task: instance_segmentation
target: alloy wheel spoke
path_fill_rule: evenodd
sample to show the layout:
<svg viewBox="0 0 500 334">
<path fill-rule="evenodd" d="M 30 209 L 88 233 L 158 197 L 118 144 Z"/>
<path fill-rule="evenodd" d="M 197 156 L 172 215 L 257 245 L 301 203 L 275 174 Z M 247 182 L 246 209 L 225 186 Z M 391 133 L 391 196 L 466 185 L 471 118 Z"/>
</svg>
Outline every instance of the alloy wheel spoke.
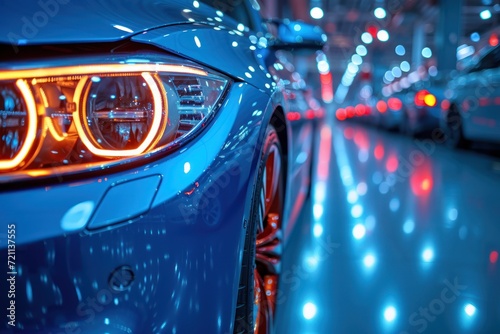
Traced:
<svg viewBox="0 0 500 334">
<path fill-rule="evenodd" d="M 266 217 L 268 213 L 270 213 L 276 203 L 275 198 L 277 194 L 279 181 L 281 177 L 281 161 L 279 153 L 279 149 L 275 146 L 273 146 L 270 152 L 266 163 L 265 174 L 266 177 L 264 181 L 265 193 L 265 211 Z"/>
<path fill-rule="evenodd" d="M 282 187 L 280 183 L 282 179 L 281 162 L 281 157 L 279 147 L 274 144 L 269 151 L 262 177 L 261 191 L 259 201 L 259 212 L 256 241 L 256 262 L 254 278 L 254 334 L 268 334 L 274 318 L 274 313 L 277 289 L 279 278 L 282 250 L 282 229 L 281 216 L 283 208 L 282 197 Z"/>
</svg>

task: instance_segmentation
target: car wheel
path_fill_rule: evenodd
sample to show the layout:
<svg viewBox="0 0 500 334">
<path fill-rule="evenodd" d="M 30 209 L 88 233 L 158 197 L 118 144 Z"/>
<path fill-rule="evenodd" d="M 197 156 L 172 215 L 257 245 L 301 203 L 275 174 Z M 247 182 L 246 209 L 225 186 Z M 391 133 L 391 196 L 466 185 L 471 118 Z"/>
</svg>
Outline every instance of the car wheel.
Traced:
<svg viewBox="0 0 500 334">
<path fill-rule="evenodd" d="M 456 105 L 452 105 L 449 110 L 446 120 L 446 124 L 445 131 L 447 145 L 454 148 L 465 148 L 469 146 L 469 141 L 464 138 L 463 133 L 463 120 L 458 110 Z"/>
<path fill-rule="evenodd" d="M 282 228 L 284 185 L 284 176 L 282 170 L 283 158 L 281 148 L 276 130 L 270 125 L 267 130 L 262 153 L 257 182 L 252 201 L 251 216 L 246 233 L 239 287 L 234 332 L 240 334 L 262 334 L 271 333 L 274 318 L 282 252 Z"/>
</svg>

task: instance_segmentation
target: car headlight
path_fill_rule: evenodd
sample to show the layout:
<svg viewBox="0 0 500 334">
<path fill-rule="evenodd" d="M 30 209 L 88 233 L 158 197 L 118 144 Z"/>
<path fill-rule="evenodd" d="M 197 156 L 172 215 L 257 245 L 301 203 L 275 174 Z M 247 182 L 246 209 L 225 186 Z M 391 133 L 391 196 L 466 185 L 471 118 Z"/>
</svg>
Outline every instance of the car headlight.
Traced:
<svg viewBox="0 0 500 334">
<path fill-rule="evenodd" d="M 230 82 L 228 78 L 186 61 L 156 56 L 115 57 L 108 59 L 90 58 L 65 60 L 63 64 L 43 68 L 36 63 L 28 67 L 0 68 L 0 175 L 17 171 L 26 172 L 31 175 L 50 175 L 50 167 L 62 167 L 71 170 L 87 168 L 93 164 L 112 163 L 116 160 L 138 156 L 173 145 L 179 145 L 205 123 L 220 105 L 222 96 Z M 78 62 L 78 66 L 70 65 Z"/>
</svg>

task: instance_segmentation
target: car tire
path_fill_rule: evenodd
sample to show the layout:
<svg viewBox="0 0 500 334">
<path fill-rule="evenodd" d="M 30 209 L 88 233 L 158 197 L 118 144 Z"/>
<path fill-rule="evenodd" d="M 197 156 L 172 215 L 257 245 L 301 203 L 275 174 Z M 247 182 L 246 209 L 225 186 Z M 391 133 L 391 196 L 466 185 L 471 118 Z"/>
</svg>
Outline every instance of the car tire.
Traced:
<svg viewBox="0 0 500 334">
<path fill-rule="evenodd" d="M 467 148 L 470 143 L 463 135 L 463 120 L 458 109 L 456 105 L 452 105 L 450 108 L 446 118 L 445 134 L 446 142 L 449 147 L 456 148 Z"/>
<path fill-rule="evenodd" d="M 284 186 L 285 178 L 282 172 L 284 161 L 278 135 L 273 126 L 269 125 L 266 131 L 256 185 L 253 194 L 250 218 L 247 225 L 240 276 L 234 330 L 234 334 L 266 334 L 272 332 L 275 310 L 278 284 L 283 246 L 282 224 L 284 197 Z"/>
</svg>

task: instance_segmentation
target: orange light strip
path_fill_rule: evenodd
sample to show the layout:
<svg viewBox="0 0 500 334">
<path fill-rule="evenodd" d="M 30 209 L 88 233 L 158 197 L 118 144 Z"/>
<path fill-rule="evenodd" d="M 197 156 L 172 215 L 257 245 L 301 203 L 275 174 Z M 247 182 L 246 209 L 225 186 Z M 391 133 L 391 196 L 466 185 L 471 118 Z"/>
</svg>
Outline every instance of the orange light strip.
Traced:
<svg viewBox="0 0 500 334">
<path fill-rule="evenodd" d="M 37 115 L 36 104 L 32 93 L 29 86 L 25 80 L 18 79 L 16 82 L 17 87 L 19 88 L 26 104 L 28 115 L 28 126 L 26 138 L 21 148 L 17 154 L 13 159 L 7 160 L 0 160 L 0 170 L 4 170 L 11 169 L 18 167 L 26 158 L 33 145 L 36 138 L 37 126 Z"/>
<path fill-rule="evenodd" d="M 59 142 L 63 141 L 67 136 L 67 134 L 63 133 L 61 136 L 55 128 L 51 118 L 49 117 L 45 117 L 45 124 L 47 128 L 55 140 Z"/>
<path fill-rule="evenodd" d="M 41 86 L 40 88 L 40 94 L 42 98 L 43 102 L 45 108 L 48 108 L 49 106 L 48 100 L 45 92 Z"/>
<path fill-rule="evenodd" d="M 145 72 L 141 74 L 149 87 L 153 96 L 154 103 L 153 120 L 150 131 L 140 146 L 135 149 L 125 150 L 115 150 L 103 149 L 96 147 L 88 137 L 86 131 L 90 132 L 87 127 L 87 124 L 82 124 L 80 119 L 78 110 L 73 113 L 73 117 L 77 131 L 84 145 L 95 155 L 103 157 L 124 157 L 138 155 L 145 152 L 158 135 L 162 120 L 162 96 L 159 88 L 156 82 L 150 73 Z M 87 75 L 79 83 L 76 89 L 74 101 L 79 101 L 85 85 L 89 78 Z M 164 118 L 168 118 L 168 109 L 166 109 Z M 82 104 L 81 108 L 84 108 L 84 104 Z M 85 112 L 81 116 L 85 117 Z"/>
<path fill-rule="evenodd" d="M 48 68 L 40 68 L 9 71 L 9 70 L 0 71 L 0 80 L 11 80 L 21 78 L 38 78 L 59 76 L 72 75 L 72 76 L 81 75 L 123 73 L 159 72 L 163 72 L 180 73 L 207 76 L 207 72 L 203 70 L 191 67 L 181 65 L 163 64 L 101 64 L 78 66 L 71 66 Z"/>
</svg>

